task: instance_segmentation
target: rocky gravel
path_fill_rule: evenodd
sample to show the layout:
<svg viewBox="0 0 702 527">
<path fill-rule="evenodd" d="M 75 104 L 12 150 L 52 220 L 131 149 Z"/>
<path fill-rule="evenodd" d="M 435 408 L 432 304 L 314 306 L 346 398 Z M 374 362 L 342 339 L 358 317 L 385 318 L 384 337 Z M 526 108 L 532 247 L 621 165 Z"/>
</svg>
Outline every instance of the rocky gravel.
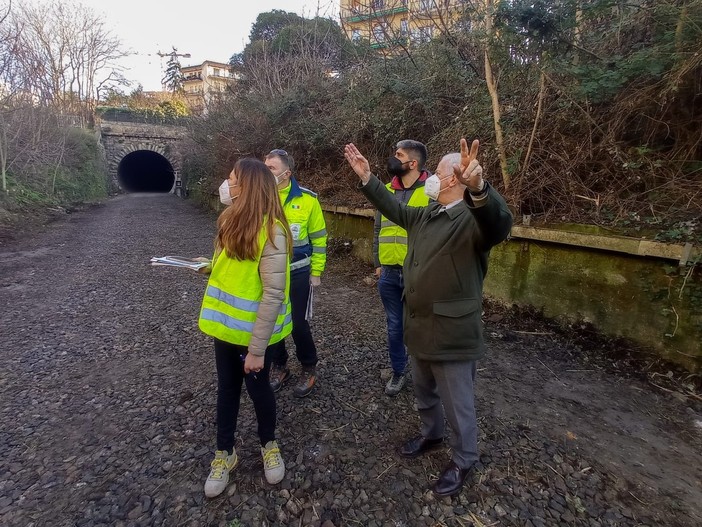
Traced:
<svg viewBox="0 0 702 527">
<path fill-rule="evenodd" d="M 208 501 L 202 491 L 215 439 L 215 370 L 211 343 L 197 329 L 197 313 L 206 279 L 187 270 L 149 267 L 150 256 L 167 254 L 206 255 L 211 252 L 215 218 L 170 195 L 124 195 L 0 242 L 0 522 L 4 526 L 325 526 L 592 526 L 649 525 L 692 526 L 702 524 L 702 407 L 697 400 L 662 391 L 638 379 L 612 374 L 584 360 L 573 341 L 544 329 L 520 331 L 499 313 L 486 313 L 486 332 L 491 353 L 479 366 L 477 393 L 482 457 L 462 494 L 438 500 L 427 490 L 450 458 L 445 448 L 417 460 L 403 460 L 393 450 L 419 427 L 410 388 L 393 399 L 382 394 L 389 373 L 384 348 L 384 317 L 369 266 L 335 249 L 317 295 L 313 331 L 320 351 L 320 384 L 309 398 L 296 400 L 289 385 L 279 393 L 279 441 L 288 469 L 284 481 L 275 487 L 264 482 L 251 403 L 244 397 L 237 446 L 241 461 L 224 496 Z"/>
</svg>

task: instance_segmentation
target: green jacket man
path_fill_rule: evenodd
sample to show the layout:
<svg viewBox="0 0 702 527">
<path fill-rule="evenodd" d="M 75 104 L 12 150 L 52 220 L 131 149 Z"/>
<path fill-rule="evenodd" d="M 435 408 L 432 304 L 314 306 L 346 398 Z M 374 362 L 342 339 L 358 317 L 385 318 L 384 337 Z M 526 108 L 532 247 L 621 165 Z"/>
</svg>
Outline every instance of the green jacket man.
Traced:
<svg viewBox="0 0 702 527">
<path fill-rule="evenodd" d="M 479 142 L 474 140 L 469 152 L 466 140 L 461 140 L 461 153 L 446 154 L 439 163 L 435 174 L 426 180 L 424 190 L 433 201 L 423 209 L 397 203 L 371 171 L 369 163 L 352 143 L 345 146 L 345 158 L 361 180 L 363 193 L 389 219 L 408 231 L 408 253 L 404 265 L 404 334 L 411 360 L 413 383 L 421 424 L 421 433 L 400 445 L 399 454 L 405 457 L 414 458 L 444 443 L 444 418 L 449 421 L 453 433 L 450 440 L 452 459 L 433 486 L 436 496 L 450 496 L 460 492 L 471 469 L 478 459 L 477 440 L 478 435 L 473 386 L 476 373 L 476 361 L 485 354 L 481 317 L 483 279 L 486 274 L 490 249 L 508 237 L 512 224 L 512 215 L 503 197 L 482 178 L 483 170 L 477 160 Z"/>
</svg>

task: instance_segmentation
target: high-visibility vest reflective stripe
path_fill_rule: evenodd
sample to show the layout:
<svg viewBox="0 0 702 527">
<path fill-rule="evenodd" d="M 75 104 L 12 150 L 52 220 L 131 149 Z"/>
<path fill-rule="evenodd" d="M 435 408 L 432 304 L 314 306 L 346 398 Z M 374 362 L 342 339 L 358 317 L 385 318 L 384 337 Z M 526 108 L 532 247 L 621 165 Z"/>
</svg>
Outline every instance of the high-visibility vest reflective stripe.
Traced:
<svg viewBox="0 0 702 527">
<path fill-rule="evenodd" d="M 290 269 L 291 271 L 308 266 L 311 264 L 311 260 L 309 256 L 308 256 L 294 262 L 290 264 Z"/>
<path fill-rule="evenodd" d="M 203 308 L 201 314 L 201 318 L 210 321 L 218 323 L 225 326 L 230 329 L 237 331 L 242 331 L 253 334 L 254 322 L 248 322 L 234 318 L 212 309 Z M 292 323 L 291 313 L 287 313 L 282 324 L 275 323 L 273 334 L 275 334 L 283 331 L 285 325 Z M 270 343 L 274 343 L 272 338 Z"/>
<path fill-rule="evenodd" d="M 381 265 L 403 265 L 407 252 L 407 231 L 383 216 L 381 216 L 381 227 L 378 238 L 378 257 Z M 414 189 L 407 204 L 408 206 L 423 207 L 428 205 L 429 201 L 428 197 L 424 192 L 422 186 Z M 390 183 L 385 186 L 391 192 L 395 192 Z"/>
<path fill-rule="evenodd" d="M 205 334 L 230 343 L 245 346 L 249 344 L 263 293 L 263 286 L 259 273 L 259 265 L 262 252 L 267 239 L 267 234 L 265 226 L 259 236 L 259 253 L 256 260 L 240 260 L 229 258 L 224 250 L 215 258 L 200 312 L 199 327 Z M 292 331 L 292 318 L 289 297 L 289 278 L 286 283 L 285 300 L 282 305 L 269 341 L 269 346 L 283 339 Z M 290 265 L 288 261 L 286 273 L 288 277 Z"/>
</svg>

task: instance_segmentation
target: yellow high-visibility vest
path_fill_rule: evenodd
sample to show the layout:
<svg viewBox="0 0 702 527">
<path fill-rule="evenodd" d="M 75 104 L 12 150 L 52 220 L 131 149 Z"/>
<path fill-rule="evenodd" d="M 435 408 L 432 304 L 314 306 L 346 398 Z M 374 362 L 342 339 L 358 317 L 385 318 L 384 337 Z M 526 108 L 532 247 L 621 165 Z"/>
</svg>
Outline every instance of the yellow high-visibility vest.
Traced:
<svg viewBox="0 0 702 527">
<path fill-rule="evenodd" d="M 407 231 L 383 216 L 381 214 L 381 227 L 378 238 L 378 257 L 381 265 L 403 265 L 407 252 Z M 423 187 L 419 187 L 414 189 L 407 204 L 408 206 L 423 207 L 427 206 L 429 202 L 429 198 L 424 192 Z M 385 186 L 391 192 L 395 192 L 390 183 Z"/>
<path fill-rule="evenodd" d="M 263 292 L 263 286 L 259 271 L 259 265 L 264 246 L 268 238 L 265 225 L 259 236 L 259 253 L 256 260 L 241 260 L 230 258 L 224 250 L 213 259 L 213 265 L 202 304 L 198 325 L 203 333 L 229 343 L 245 346 L 249 345 Z M 278 314 L 269 345 L 279 342 L 291 333 L 292 327 L 291 307 L 289 297 L 289 286 L 290 264 L 288 258 L 286 271 L 287 277 L 285 295 L 285 299 Z"/>
</svg>

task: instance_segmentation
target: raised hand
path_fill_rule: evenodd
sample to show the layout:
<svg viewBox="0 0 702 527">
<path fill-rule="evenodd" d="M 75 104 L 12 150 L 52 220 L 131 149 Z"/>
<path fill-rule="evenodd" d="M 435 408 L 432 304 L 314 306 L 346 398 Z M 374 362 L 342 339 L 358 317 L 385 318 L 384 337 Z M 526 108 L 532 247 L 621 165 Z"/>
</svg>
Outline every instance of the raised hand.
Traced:
<svg viewBox="0 0 702 527">
<path fill-rule="evenodd" d="M 353 143 L 348 143 L 344 149 L 344 156 L 351 167 L 364 183 L 367 182 L 371 175 L 370 164 Z"/>
<path fill-rule="evenodd" d="M 472 141 L 471 146 L 469 151 L 468 147 L 467 142 L 465 138 L 460 139 L 461 155 L 461 170 L 464 171 L 469 165 L 471 161 L 476 160 L 480 144 L 478 139 Z"/>
<path fill-rule="evenodd" d="M 470 191 L 476 192 L 481 191 L 484 187 L 484 182 L 482 176 L 482 168 L 477 160 L 477 156 L 479 148 L 479 140 L 473 140 L 469 151 L 466 139 L 462 138 L 460 142 L 461 150 L 461 160 L 460 165 L 454 165 L 453 169 L 455 174 L 461 182 L 467 186 Z"/>
</svg>

